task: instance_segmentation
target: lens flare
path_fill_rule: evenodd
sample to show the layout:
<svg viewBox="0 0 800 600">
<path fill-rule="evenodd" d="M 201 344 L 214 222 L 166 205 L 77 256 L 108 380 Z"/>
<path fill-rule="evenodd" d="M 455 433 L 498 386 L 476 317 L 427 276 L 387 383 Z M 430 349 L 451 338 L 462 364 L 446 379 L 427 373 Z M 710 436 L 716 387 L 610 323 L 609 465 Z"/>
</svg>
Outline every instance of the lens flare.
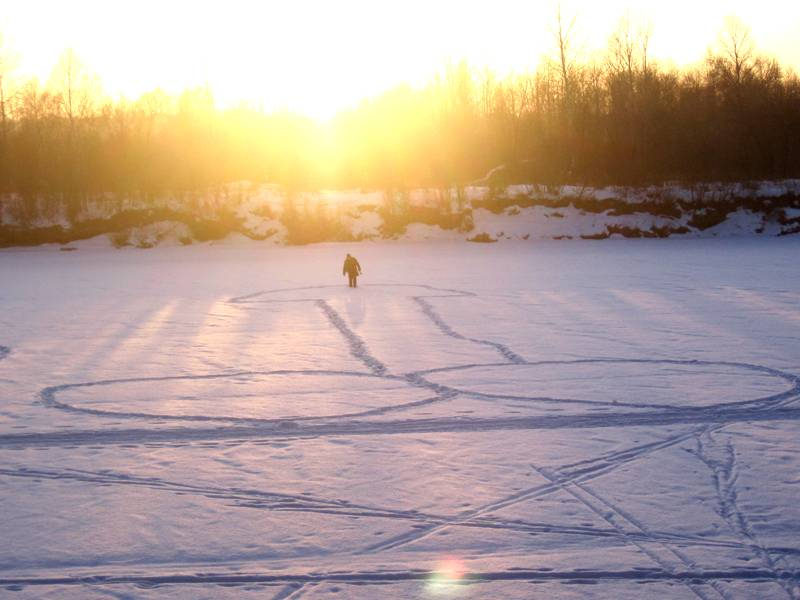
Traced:
<svg viewBox="0 0 800 600">
<path fill-rule="evenodd" d="M 466 569 L 460 560 L 453 558 L 449 558 L 440 562 L 427 581 L 426 588 L 431 595 L 448 595 L 455 594 L 465 582 L 464 577 L 466 573 Z"/>
</svg>

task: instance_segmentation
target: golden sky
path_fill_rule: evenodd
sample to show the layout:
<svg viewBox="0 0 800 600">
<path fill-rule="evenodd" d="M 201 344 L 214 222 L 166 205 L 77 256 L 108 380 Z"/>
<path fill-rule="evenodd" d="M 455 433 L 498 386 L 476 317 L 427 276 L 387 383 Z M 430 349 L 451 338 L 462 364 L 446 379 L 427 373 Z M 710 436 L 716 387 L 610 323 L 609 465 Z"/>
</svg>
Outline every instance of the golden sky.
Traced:
<svg viewBox="0 0 800 600">
<path fill-rule="evenodd" d="M 220 105 L 230 105 L 244 99 L 269 109 L 284 107 L 321 118 L 403 81 L 419 85 L 448 62 L 465 58 L 475 67 L 488 66 L 502 74 L 534 66 L 551 48 L 556 1 L 514 0 L 471 1 L 467 0 L 193 0 L 24 0 L 0 2 L 0 34 L 18 58 L 17 77 L 37 76 L 45 83 L 60 53 L 69 46 L 100 79 L 107 94 L 132 98 L 157 86 L 174 93 L 191 86 L 210 84 Z M 574 0 L 561 2 L 564 15 L 577 15 L 576 38 L 584 55 L 603 48 L 622 15 L 628 14 L 633 21 L 652 23 L 652 53 L 657 59 L 682 65 L 700 61 L 718 36 L 725 17 L 733 14 L 750 26 L 757 48 L 800 72 L 800 1 L 676 0 L 664 1 Z"/>
</svg>

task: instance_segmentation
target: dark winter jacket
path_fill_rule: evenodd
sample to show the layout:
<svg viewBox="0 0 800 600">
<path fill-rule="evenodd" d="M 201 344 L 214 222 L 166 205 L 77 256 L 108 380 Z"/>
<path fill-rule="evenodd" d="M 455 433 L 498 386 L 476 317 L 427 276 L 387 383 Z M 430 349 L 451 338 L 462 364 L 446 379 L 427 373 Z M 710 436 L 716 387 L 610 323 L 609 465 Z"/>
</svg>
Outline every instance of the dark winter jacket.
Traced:
<svg viewBox="0 0 800 600">
<path fill-rule="evenodd" d="M 355 257 L 348 255 L 345 260 L 343 266 L 343 274 L 358 275 L 361 273 L 361 268 L 359 263 Z"/>
</svg>

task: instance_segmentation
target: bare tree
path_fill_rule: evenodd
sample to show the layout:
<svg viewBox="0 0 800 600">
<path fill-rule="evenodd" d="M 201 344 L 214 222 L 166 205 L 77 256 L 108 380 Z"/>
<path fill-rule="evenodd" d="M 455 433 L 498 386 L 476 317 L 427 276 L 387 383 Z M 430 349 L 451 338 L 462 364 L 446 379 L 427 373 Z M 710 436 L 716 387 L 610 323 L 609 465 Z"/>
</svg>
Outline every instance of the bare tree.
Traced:
<svg viewBox="0 0 800 600">
<path fill-rule="evenodd" d="M 652 33 L 652 23 L 640 24 L 634 29 L 630 15 L 626 14 L 620 20 L 616 29 L 610 38 L 607 62 L 613 74 L 625 74 L 630 82 L 634 80 L 636 73 L 646 75 L 648 71 L 648 56 L 650 40 Z"/>
<path fill-rule="evenodd" d="M 556 44 L 557 58 L 563 98 L 566 103 L 570 98 L 573 69 L 573 40 L 572 38 L 577 18 L 576 15 L 569 19 L 565 19 L 562 13 L 561 4 L 557 6 L 556 21 L 556 26 L 554 34 Z"/>
<path fill-rule="evenodd" d="M 651 21 L 640 24 L 637 33 L 638 42 L 641 58 L 641 65 L 642 73 L 645 77 L 648 75 L 649 63 L 649 47 L 652 34 L 653 25 Z"/>
<path fill-rule="evenodd" d="M 609 48 L 608 61 L 611 71 L 616 74 L 623 74 L 627 76 L 629 82 L 632 82 L 635 71 L 637 67 L 636 62 L 636 53 L 638 45 L 631 27 L 630 16 L 627 14 L 620 19 L 616 29 L 609 40 Z"/>
<path fill-rule="evenodd" d="M 751 70 L 754 59 L 755 49 L 750 33 L 750 29 L 737 17 L 730 16 L 725 19 L 725 24 L 719 40 L 720 49 L 728 64 L 735 86 L 741 85 L 744 77 Z"/>
<path fill-rule="evenodd" d="M 2 33 L 0 33 L 0 138 L 3 142 L 7 141 L 9 113 L 9 74 L 15 67 L 17 63 L 17 59 L 5 45 Z"/>
<path fill-rule="evenodd" d="M 498 86 L 494 73 L 487 67 L 480 72 L 479 87 L 479 101 L 480 113 L 484 118 L 492 113 L 493 100 Z"/>
<path fill-rule="evenodd" d="M 99 84 L 96 77 L 91 75 L 72 47 L 68 49 L 61 54 L 50 78 L 50 87 L 61 96 L 63 114 L 67 117 L 72 131 L 75 126 L 76 119 L 86 117 L 91 113 L 94 103 L 100 94 Z"/>
<path fill-rule="evenodd" d="M 5 142 L 7 137 L 7 114 L 6 103 L 5 78 L 8 67 L 3 46 L 3 41 L 2 34 L 0 34 L 0 136 L 2 136 L 2 142 Z"/>
</svg>

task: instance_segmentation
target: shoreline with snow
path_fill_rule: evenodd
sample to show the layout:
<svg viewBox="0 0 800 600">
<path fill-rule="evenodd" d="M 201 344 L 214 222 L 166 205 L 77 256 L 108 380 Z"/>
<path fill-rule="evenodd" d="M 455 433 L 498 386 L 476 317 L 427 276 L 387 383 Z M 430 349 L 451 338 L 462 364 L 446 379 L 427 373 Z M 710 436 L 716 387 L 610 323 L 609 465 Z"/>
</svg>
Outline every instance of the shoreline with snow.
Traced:
<svg viewBox="0 0 800 600">
<path fill-rule="evenodd" d="M 762 236 L 782 236 L 800 233 L 800 179 L 730 184 L 716 183 L 687 186 L 675 184 L 643 187 L 609 187 L 512 185 L 500 188 L 487 186 L 379 191 L 324 191 L 289 194 L 277 185 L 237 182 L 199 194 L 172 195 L 153 199 L 120 199 L 106 194 L 85 201 L 70 219 L 62 203 L 38 199 L 34 204 L 16 194 L 3 197 L 0 206 L 0 247 L 33 246 L 45 244 L 145 248 L 213 241 L 259 241 L 277 245 L 301 245 L 320 242 L 386 240 L 418 241 L 433 240 L 488 242 L 512 240 Z"/>
</svg>

